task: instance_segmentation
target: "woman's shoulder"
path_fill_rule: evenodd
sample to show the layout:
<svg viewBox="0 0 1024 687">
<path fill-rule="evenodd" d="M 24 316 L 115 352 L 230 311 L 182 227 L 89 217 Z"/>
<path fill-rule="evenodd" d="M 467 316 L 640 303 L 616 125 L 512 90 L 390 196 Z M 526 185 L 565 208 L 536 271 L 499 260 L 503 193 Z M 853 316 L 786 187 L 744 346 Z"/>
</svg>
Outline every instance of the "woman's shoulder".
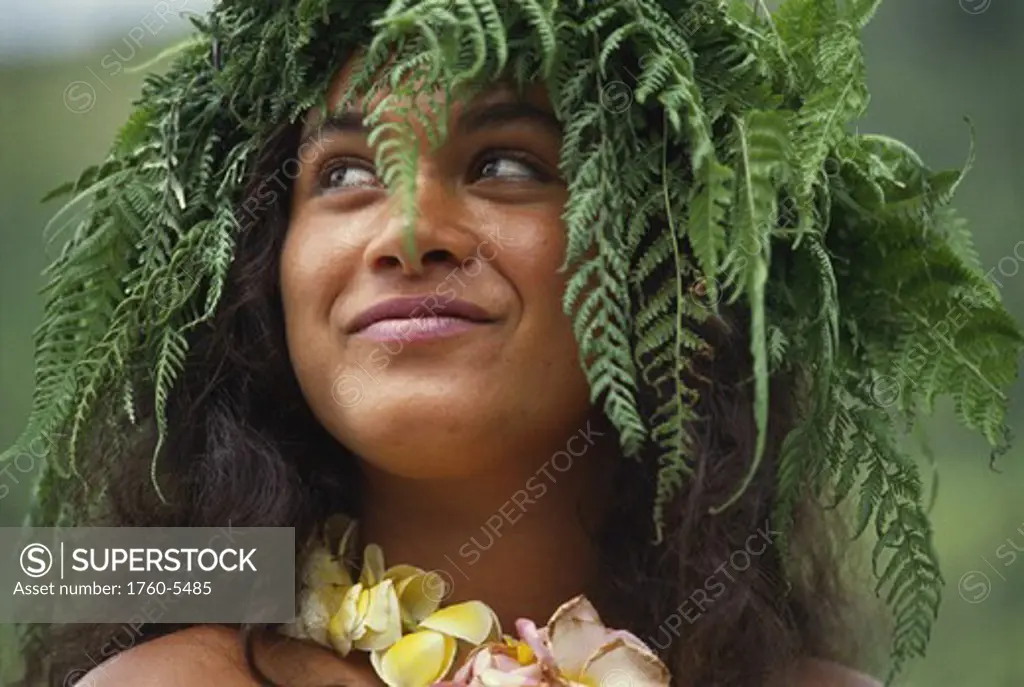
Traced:
<svg viewBox="0 0 1024 687">
<path fill-rule="evenodd" d="M 238 630 L 220 626 L 196 626 L 154 639 L 122 652 L 90 671 L 79 684 L 88 687 L 214 687 L 259 687 L 262 683 L 255 678 L 249 668 L 242 639 Z M 285 638 L 271 642 L 261 641 L 257 654 L 260 668 L 275 680 L 296 687 L 341 683 L 358 685 L 375 683 L 365 680 L 365 672 L 321 648 Z"/>
<path fill-rule="evenodd" d="M 247 663 L 244 646 L 239 631 L 221 626 L 197 626 L 169 634 L 126 650 L 93 669 L 78 684 L 87 687 L 226 687 L 258 687 L 261 683 L 254 678 Z M 258 653 L 260 664 L 275 680 L 297 687 L 306 685 L 345 684 L 355 687 L 380 684 L 366 668 L 349 664 L 330 652 L 318 647 L 283 638 L 278 641 L 261 643 Z M 866 675 L 832 662 L 812 659 L 802 661 L 794 672 L 791 687 L 881 687 L 881 683 Z"/>
<path fill-rule="evenodd" d="M 217 626 L 197 626 L 169 634 L 143 643 L 121 652 L 93 669 L 80 682 L 89 687 L 112 687 L 130 684 L 140 687 L 173 687 L 189 685 L 222 685 L 226 687 L 252 687 L 257 684 L 252 680 L 246 667 L 243 648 L 235 630 Z"/>
</svg>

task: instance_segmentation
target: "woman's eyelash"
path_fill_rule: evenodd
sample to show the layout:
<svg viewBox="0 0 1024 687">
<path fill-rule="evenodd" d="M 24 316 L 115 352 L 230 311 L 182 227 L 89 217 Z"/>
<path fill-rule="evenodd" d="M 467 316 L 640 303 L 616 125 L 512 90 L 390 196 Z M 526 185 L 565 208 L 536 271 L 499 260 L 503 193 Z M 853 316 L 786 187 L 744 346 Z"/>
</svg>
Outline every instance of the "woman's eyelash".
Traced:
<svg viewBox="0 0 1024 687">
<path fill-rule="evenodd" d="M 359 169 L 376 176 L 372 163 L 358 158 L 348 157 L 335 157 L 325 159 L 322 164 L 318 167 L 316 174 L 317 184 L 318 189 L 322 191 L 327 191 L 332 189 L 330 181 L 331 175 L 336 171 L 348 169 Z"/>
<path fill-rule="evenodd" d="M 474 174 L 478 174 L 485 164 L 501 160 L 511 160 L 527 168 L 540 182 L 550 181 L 550 174 L 545 171 L 542 166 L 537 163 L 531 155 L 521 151 L 502 149 L 489 149 L 479 155 L 470 168 Z"/>
<path fill-rule="evenodd" d="M 514 162 L 526 168 L 539 181 L 550 181 L 550 176 L 529 154 L 513 150 L 491 149 L 485 151 L 478 155 L 470 166 L 470 173 L 474 178 L 479 175 L 483 168 L 488 164 L 504 160 Z M 320 191 L 329 191 L 335 188 L 331 183 L 331 175 L 340 170 L 352 169 L 364 171 L 377 177 L 372 163 L 361 158 L 345 157 L 326 158 L 316 171 L 317 186 Z"/>
</svg>

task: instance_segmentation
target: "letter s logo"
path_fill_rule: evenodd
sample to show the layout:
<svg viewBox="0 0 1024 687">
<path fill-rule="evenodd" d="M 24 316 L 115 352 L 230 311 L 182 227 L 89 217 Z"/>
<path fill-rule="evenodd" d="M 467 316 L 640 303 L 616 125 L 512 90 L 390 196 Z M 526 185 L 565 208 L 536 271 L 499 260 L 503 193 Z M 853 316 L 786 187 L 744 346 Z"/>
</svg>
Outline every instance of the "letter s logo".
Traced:
<svg viewBox="0 0 1024 687">
<path fill-rule="evenodd" d="M 34 578 L 38 578 L 47 574 L 52 567 L 53 562 L 53 558 L 52 554 L 47 547 L 41 544 L 35 543 L 25 547 L 21 553 L 20 560 L 20 564 L 23 571 L 27 576 Z"/>
</svg>

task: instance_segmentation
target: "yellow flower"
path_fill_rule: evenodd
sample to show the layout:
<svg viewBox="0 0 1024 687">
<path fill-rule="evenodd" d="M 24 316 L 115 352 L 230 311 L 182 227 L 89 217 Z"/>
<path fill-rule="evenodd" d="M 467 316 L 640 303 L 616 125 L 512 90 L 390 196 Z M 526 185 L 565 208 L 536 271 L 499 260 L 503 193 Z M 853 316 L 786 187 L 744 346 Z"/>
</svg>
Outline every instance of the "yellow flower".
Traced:
<svg viewBox="0 0 1024 687">
<path fill-rule="evenodd" d="M 431 586 L 431 576 L 436 573 L 428 573 L 411 566 L 395 566 L 385 574 L 385 578 L 394 580 L 396 593 L 398 594 L 403 623 L 406 630 L 413 630 L 426 618 L 439 609 L 440 601 L 439 595 L 430 592 Z"/>
<path fill-rule="evenodd" d="M 392 580 L 398 599 L 403 625 L 408 630 L 412 630 L 425 618 L 438 609 L 440 600 L 437 595 L 428 593 L 430 574 L 417 567 L 409 565 L 398 565 L 385 569 L 383 553 L 379 546 L 372 544 L 365 548 L 360 584 L 371 586 L 387 580 Z"/>
<path fill-rule="evenodd" d="M 425 572 L 413 566 L 399 565 L 385 570 L 383 554 L 379 546 L 372 544 L 365 548 L 362 568 L 359 581 L 347 589 L 339 605 L 333 609 L 327 632 L 330 643 L 340 654 L 345 655 L 353 648 L 369 651 L 382 650 L 394 644 L 401 638 L 403 631 L 415 629 L 423 620 L 436 610 L 439 604 L 425 593 Z"/>
<path fill-rule="evenodd" d="M 487 641 L 495 641 L 501 637 L 500 624 L 492 609 L 479 601 L 469 601 L 438 610 L 422 620 L 414 632 L 403 637 L 391 647 L 371 654 L 371 662 L 380 678 L 390 687 L 427 687 L 444 678 L 450 670 L 457 651 L 457 639 L 477 646 Z"/>
<path fill-rule="evenodd" d="M 402 633 L 402 622 L 398 599 L 392 580 L 385 580 L 378 584 L 368 587 L 358 582 L 347 591 L 338 610 L 331 619 L 328 632 L 332 646 L 342 655 L 346 655 L 352 647 L 362 650 L 383 649 L 397 642 Z"/>
<path fill-rule="evenodd" d="M 406 635 L 386 651 L 371 653 L 371 662 L 378 676 L 390 687 L 427 687 L 441 679 L 448 673 L 454 661 L 457 650 L 457 643 L 455 639 L 440 632 L 432 631 L 420 631 Z"/>
<path fill-rule="evenodd" d="M 354 523 L 343 523 L 336 520 L 331 523 L 334 527 L 344 526 L 335 554 L 326 544 L 320 543 L 306 554 L 302 577 L 303 588 L 298 599 L 299 613 L 296 619 L 282 628 L 282 633 L 299 638 L 309 638 L 322 645 L 329 645 L 328 628 L 332 617 L 341 606 L 345 593 L 352 587 L 353 583 L 344 560 L 352 541 L 354 533 Z"/>
<path fill-rule="evenodd" d="M 371 652 L 371 662 L 380 677 L 391 687 L 428 687 L 446 676 L 454 662 L 460 640 L 475 645 L 501 638 L 500 625 L 494 612 L 482 602 L 471 601 L 440 609 L 440 595 L 430 593 L 432 574 L 414 566 L 399 565 L 386 569 L 383 553 L 379 546 L 372 544 L 365 547 L 359 579 L 353 582 L 345 562 L 353 542 L 354 524 L 350 521 L 337 519 L 330 522 L 318 547 L 309 552 L 305 559 L 299 617 L 281 630 L 286 634 L 331 647 L 343 657 L 353 649 Z"/>
</svg>

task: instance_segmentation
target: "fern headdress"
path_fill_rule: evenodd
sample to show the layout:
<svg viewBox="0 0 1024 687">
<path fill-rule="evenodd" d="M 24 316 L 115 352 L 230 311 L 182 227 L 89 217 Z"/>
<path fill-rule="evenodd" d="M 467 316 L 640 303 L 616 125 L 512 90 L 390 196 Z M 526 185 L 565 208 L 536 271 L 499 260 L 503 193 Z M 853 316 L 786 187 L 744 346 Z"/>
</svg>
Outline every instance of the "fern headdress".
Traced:
<svg viewBox="0 0 1024 687">
<path fill-rule="evenodd" d="M 36 332 L 37 362 L 33 408 L 26 430 L 4 460 L 43 440 L 49 457 L 36 497 L 35 525 L 74 524 L 80 515 L 62 508 L 62 490 L 76 479 L 75 458 L 87 430 L 121 412 L 134 420 L 135 394 L 152 394 L 158 438 L 154 464 L 166 431 L 165 404 L 186 357 L 190 334 L 215 314 L 238 236 L 248 225 L 238 207 L 257 154 L 273 129 L 321 104 L 336 69 L 357 45 L 367 52 L 341 103 L 386 84 L 377 77 L 387 60 L 391 94 L 365 113 L 374 140 L 385 130 L 410 144 L 378 146 L 377 168 L 386 184 L 405 198 L 411 223 L 416 160 L 411 124 L 381 123 L 380 114 L 419 92 L 465 95 L 501 76 L 520 84 L 543 79 L 565 132 L 560 163 L 569 188 L 566 267 L 573 270 L 563 304 L 573 317 L 592 392 L 618 430 L 625 455 L 654 451 L 660 463 L 654 518 L 660 525 L 666 503 L 689 475 L 695 393 L 683 383 L 682 370 L 707 347 L 696 327 L 724 304 L 748 308 L 758 437 L 745 482 L 735 484 L 734 502 L 757 469 L 765 446 L 770 375 L 781 370 L 798 377 L 808 392 L 778 461 L 776 528 L 786 532 L 798 488 L 807 483 L 842 500 L 855 489 L 858 534 L 874 525 L 877 584 L 895 613 L 893 673 L 925 648 L 943 587 L 916 465 L 898 444 L 899 436 L 942 395 L 952 395 L 960 422 L 982 433 L 997 453 L 1008 445 L 1005 391 L 1016 377 L 1024 338 L 980 268 L 964 223 L 948 205 L 971 160 L 959 171 L 933 171 L 905 144 L 887 137 L 849 132 L 868 102 L 859 33 L 881 0 L 787 0 L 772 14 L 757 2 L 718 0 L 221 0 L 161 75 L 148 76 L 135 110 L 104 161 L 57 191 L 88 208 L 48 273 L 44 320 Z M 667 400 L 648 418 L 638 411 L 638 396 L 655 385 Z M 419 123 L 440 142 L 442 117 Z M 149 375 L 147 389 L 133 387 L 140 370 Z"/>
</svg>

